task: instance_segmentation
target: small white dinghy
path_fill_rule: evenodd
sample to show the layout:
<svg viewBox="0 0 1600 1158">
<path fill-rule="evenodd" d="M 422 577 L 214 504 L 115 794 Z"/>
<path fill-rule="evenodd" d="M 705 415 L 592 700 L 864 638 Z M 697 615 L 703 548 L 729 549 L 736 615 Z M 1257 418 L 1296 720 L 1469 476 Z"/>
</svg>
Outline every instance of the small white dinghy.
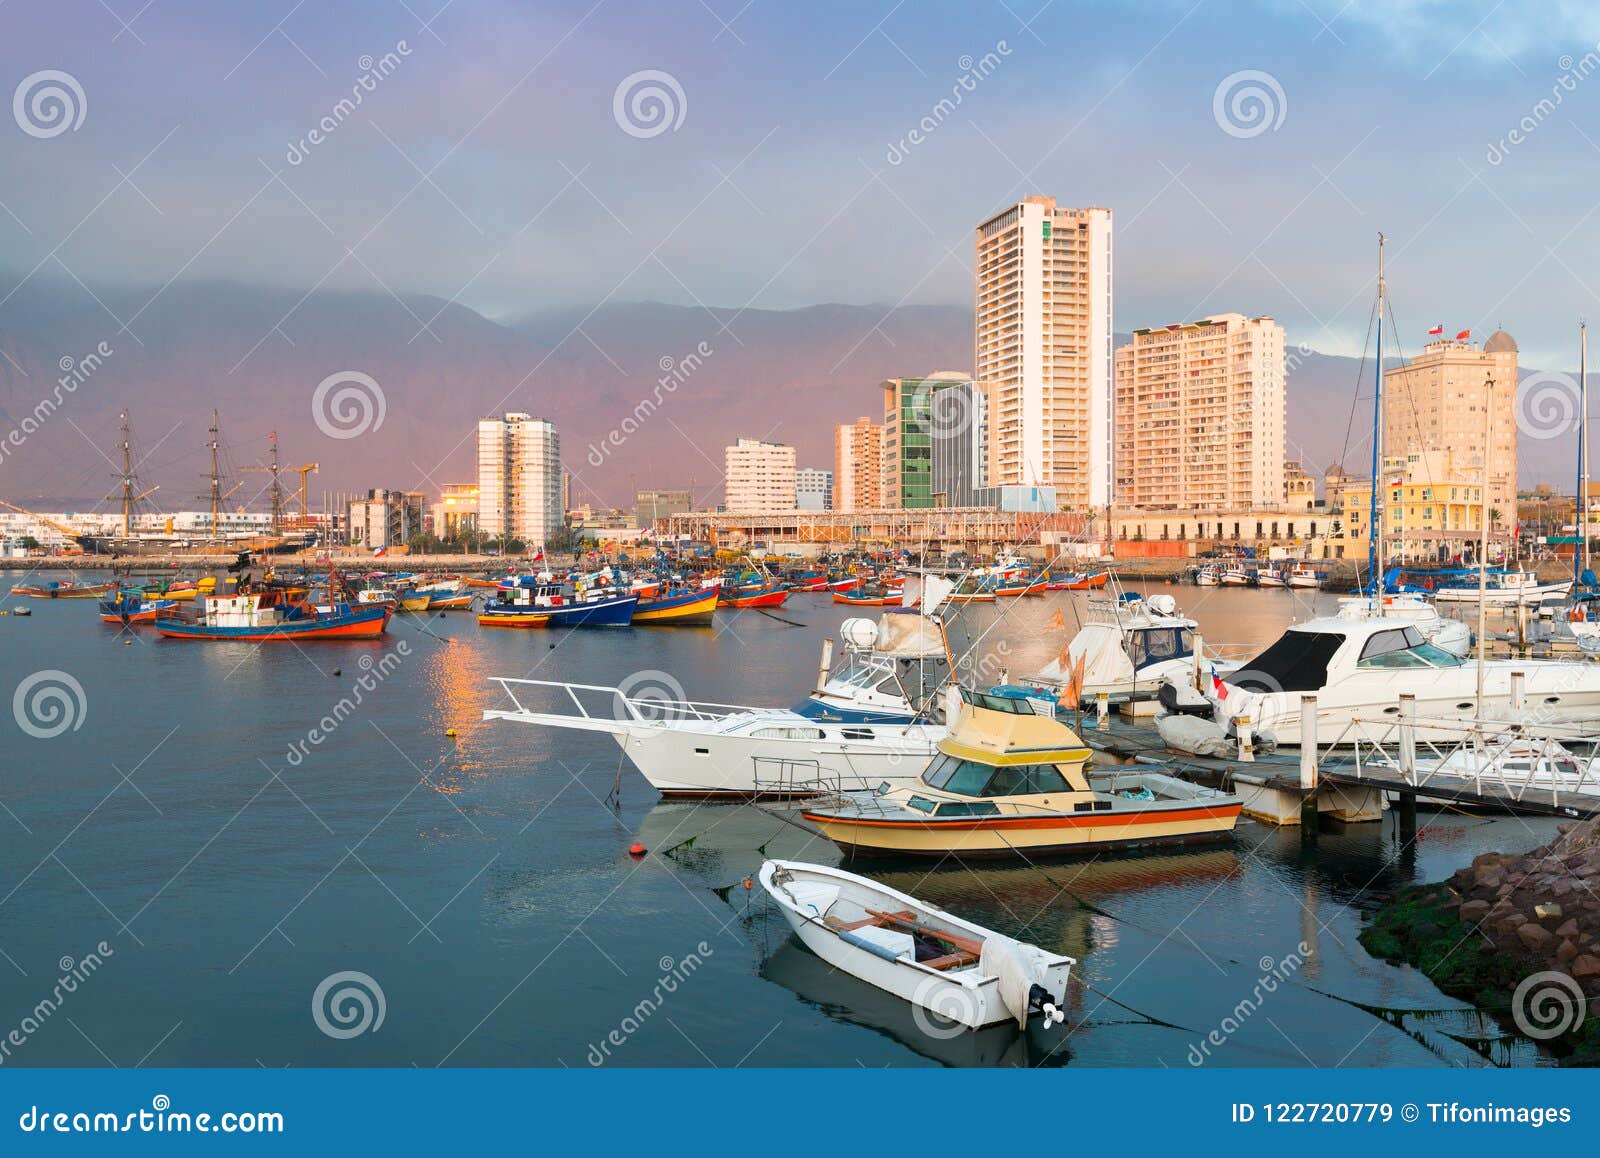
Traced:
<svg viewBox="0 0 1600 1158">
<path fill-rule="evenodd" d="M 956 1026 L 977 1029 L 1011 1020 L 1023 1029 L 1031 1015 L 1041 1018 L 1045 1025 L 1064 1022 L 1067 980 L 1074 960 L 1004 936 L 870 880 L 839 869 L 798 862 L 770 860 L 763 864 L 758 878 L 804 946 L 830 964 Z M 933 1036 L 950 1035 L 938 1021 L 924 1022 L 919 1015 L 918 1025 Z"/>
</svg>

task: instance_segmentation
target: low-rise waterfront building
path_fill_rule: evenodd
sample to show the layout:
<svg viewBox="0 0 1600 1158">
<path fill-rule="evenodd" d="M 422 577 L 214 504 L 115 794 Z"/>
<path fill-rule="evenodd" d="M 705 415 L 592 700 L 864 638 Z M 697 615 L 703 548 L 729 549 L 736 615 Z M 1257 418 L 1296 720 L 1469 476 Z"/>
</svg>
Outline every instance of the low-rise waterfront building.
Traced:
<svg viewBox="0 0 1600 1158">
<path fill-rule="evenodd" d="M 799 468 L 796 472 L 796 509 L 806 511 L 820 511 L 833 509 L 833 475 L 831 471 L 814 468 Z"/>
</svg>

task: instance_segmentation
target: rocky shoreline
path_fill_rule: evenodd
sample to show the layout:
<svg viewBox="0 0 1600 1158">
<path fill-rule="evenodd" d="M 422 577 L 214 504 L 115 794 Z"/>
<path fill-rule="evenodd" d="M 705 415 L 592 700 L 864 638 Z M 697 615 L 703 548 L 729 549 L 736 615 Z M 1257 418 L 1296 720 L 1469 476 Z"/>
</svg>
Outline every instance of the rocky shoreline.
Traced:
<svg viewBox="0 0 1600 1158">
<path fill-rule="evenodd" d="M 1374 915 L 1359 939 L 1373 956 L 1419 967 L 1441 990 L 1512 1022 L 1523 1035 L 1542 1042 L 1566 1065 L 1600 1066 L 1600 817 L 1580 823 L 1562 825 L 1556 839 L 1523 855 L 1485 853 L 1444 882 L 1403 890 Z"/>
</svg>

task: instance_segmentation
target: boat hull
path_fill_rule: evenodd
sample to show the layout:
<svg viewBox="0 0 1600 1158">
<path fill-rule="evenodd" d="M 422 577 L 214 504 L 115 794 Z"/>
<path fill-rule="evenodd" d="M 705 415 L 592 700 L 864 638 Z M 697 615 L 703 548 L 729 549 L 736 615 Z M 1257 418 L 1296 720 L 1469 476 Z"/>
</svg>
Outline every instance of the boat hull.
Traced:
<svg viewBox="0 0 1600 1158">
<path fill-rule="evenodd" d="M 641 602 L 635 610 L 632 622 L 639 625 L 685 626 L 712 624 L 718 600 L 716 589 L 711 588 L 664 596 Z"/>
<path fill-rule="evenodd" d="M 754 609 L 778 607 L 783 605 L 789 593 L 786 588 L 774 591 L 759 592 L 751 595 L 722 596 L 718 602 L 718 606 L 730 609 Z"/>
<path fill-rule="evenodd" d="M 485 610 L 478 615 L 478 622 L 481 627 L 519 629 L 545 628 L 550 624 L 550 618 L 547 614 L 528 611 L 508 612 L 496 612 Z"/>
<path fill-rule="evenodd" d="M 348 614 L 315 621 L 297 621 L 257 627 L 226 627 L 192 623 L 174 619 L 158 619 L 155 623 L 156 630 L 162 637 L 185 640 L 252 642 L 373 639 L 385 633 L 391 610 L 385 607 L 355 610 Z"/>
<path fill-rule="evenodd" d="M 847 817 L 803 810 L 801 816 L 845 852 L 860 855 L 897 856 L 1017 857 L 1021 855 L 1056 855 L 1100 848 L 1212 840 L 1226 837 L 1236 825 L 1243 803 L 1236 801 L 1211 805 L 1153 805 L 1140 811 L 943 820 L 935 817 L 914 821 L 866 817 Z"/>
</svg>

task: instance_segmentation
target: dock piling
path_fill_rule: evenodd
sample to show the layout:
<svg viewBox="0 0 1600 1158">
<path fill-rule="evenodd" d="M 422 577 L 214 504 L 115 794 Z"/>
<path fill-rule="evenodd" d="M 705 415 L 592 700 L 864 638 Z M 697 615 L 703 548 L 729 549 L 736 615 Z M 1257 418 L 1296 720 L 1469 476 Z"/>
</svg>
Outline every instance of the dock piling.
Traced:
<svg viewBox="0 0 1600 1158">
<path fill-rule="evenodd" d="M 1409 790 L 1403 789 L 1398 792 L 1399 809 L 1398 813 L 1399 833 L 1403 842 L 1408 844 L 1414 841 L 1416 836 L 1416 749 L 1415 726 L 1416 711 L 1414 694 L 1404 693 L 1399 696 L 1399 751 L 1398 756 L 1402 782 L 1411 786 Z"/>
<path fill-rule="evenodd" d="M 1102 691 L 1096 695 L 1096 709 L 1097 713 L 1096 728 L 1100 730 L 1109 730 L 1110 710 L 1109 693 Z"/>
<path fill-rule="evenodd" d="M 1235 716 L 1235 724 L 1238 742 L 1238 759 L 1242 762 L 1254 762 L 1253 734 L 1250 717 L 1246 715 Z"/>
<path fill-rule="evenodd" d="M 1195 691 L 1204 692 L 1203 676 L 1204 678 L 1203 665 L 1204 643 L 1201 633 L 1196 632 L 1193 637 L 1192 670 L 1192 684 Z"/>
<path fill-rule="evenodd" d="M 1525 703 L 1525 673 L 1521 671 L 1512 671 L 1509 676 L 1511 705 L 1513 710 L 1519 712 L 1523 710 Z"/>
<path fill-rule="evenodd" d="M 1300 728 L 1300 756 L 1299 775 L 1302 794 L 1300 805 L 1300 823 L 1302 839 L 1314 839 L 1317 830 L 1318 812 L 1317 790 L 1319 775 L 1317 696 L 1304 693 L 1301 697 Z"/>
</svg>

